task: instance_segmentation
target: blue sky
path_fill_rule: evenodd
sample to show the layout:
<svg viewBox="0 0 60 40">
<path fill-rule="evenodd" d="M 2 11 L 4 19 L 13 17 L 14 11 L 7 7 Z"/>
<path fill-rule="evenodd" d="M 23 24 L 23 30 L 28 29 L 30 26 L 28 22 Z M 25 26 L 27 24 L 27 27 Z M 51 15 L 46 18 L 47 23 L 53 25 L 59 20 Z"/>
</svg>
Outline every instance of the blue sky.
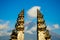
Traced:
<svg viewBox="0 0 60 40">
<path fill-rule="evenodd" d="M 0 0 L 0 19 L 6 20 L 15 21 L 16 17 L 17 18 L 16 14 L 17 16 L 19 12 L 23 9 L 25 9 L 25 11 L 26 11 L 32 7 L 35 6 L 40 6 L 41 8 L 42 13 L 44 16 L 46 21 L 50 23 L 59 23 L 60 25 L 59 19 L 60 21 L 59 14 L 60 14 L 59 9 L 60 9 L 59 6 L 60 8 L 59 1 L 60 0 L 55 1 L 57 0 L 29 0 L 31 1 L 25 0 L 26 1 L 22 0 L 24 1 L 20 0 L 16 1 L 18 0 Z M 12 19 L 11 20 L 11 18 L 12 18 Z M 48 20 L 47 21 L 47 19 L 48 19 Z"/>
<path fill-rule="evenodd" d="M 53 28 L 53 29 L 51 29 L 52 32 L 55 32 L 55 33 L 60 34 L 60 31 L 59 30 L 60 30 L 60 0 L 0 0 L 0 20 L 1 20 L 0 22 L 0 24 L 4 24 L 5 22 L 9 21 L 10 24 L 9 25 L 10 28 L 14 28 L 14 25 L 15 25 L 18 16 L 17 16 L 23 8 L 25 12 L 25 21 L 26 21 L 31 19 L 28 18 L 26 20 L 27 14 L 26 14 L 29 9 L 32 8 L 33 6 L 38 6 L 41 7 L 41 11 L 44 16 L 44 19 L 45 19 L 46 25 L 49 26 L 50 28 Z M 57 29 L 54 29 L 53 25 L 57 24 L 59 27 Z M 3 20 L 4 22 L 1 22 Z M 32 20 L 34 22 L 34 20 Z M 54 30 L 53 29 L 54 29 Z"/>
</svg>

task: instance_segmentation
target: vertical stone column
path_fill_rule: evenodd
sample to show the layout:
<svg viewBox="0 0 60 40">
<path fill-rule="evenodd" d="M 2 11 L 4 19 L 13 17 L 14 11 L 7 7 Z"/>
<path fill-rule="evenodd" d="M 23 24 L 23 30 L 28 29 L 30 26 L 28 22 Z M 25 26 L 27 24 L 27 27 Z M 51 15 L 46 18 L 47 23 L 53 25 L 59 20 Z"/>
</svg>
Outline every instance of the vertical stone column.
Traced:
<svg viewBox="0 0 60 40">
<path fill-rule="evenodd" d="M 50 37 L 49 33 L 46 28 L 45 19 L 44 21 L 43 16 L 39 10 L 37 8 L 37 36 L 38 38 L 36 39 L 41 40 L 46 40 L 50 39 Z"/>
<path fill-rule="evenodd" d="M 18 34 L 17 35 L 17 40 L 24 40 L 24 9 L 18 16 L 17 22 L 17 26 L 16 29 Z"/>
<path fill-rule="evenodd" d="M 12 31 L 11 38 L 10 40 L 24 40 L 24 10 L 22 10 L 18 16 L 17 21 L 17 23 L 15 25 L 15 29 L 16 30 Z"/>
</svg>

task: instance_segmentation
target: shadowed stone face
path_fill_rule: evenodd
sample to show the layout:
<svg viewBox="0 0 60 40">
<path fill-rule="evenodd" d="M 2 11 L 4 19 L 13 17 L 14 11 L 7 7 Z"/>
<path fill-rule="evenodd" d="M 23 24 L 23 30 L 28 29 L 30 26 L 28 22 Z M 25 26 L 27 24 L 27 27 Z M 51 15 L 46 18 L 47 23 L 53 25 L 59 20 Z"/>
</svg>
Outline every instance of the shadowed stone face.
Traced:
<svg viewBox="0 0 60 40">
<path fill-rule="evenodd" d="M 49 33 L 49 31 L 47 31 L 44 19 L 43 20 L 43 15 L 41 14 L 39 10 L 37 10 L 37 30 L 38 40 L 50 40 Z M 10 39 L 15 40 L 24 40 L 24 11 L 22 11 L 18 16 L 16 26 L 15 24 L 16 28 L 15 28 L 17 32 L 17 36 L 15 36 L 15 33 L 14 35 L 13 33 L 14 37 L 18 37 L 14 39 L 12 38 Z"/>
<path fill-rule="evenodd" d="M 24 32 L 23 34 L 24 30 L 24 12 L 23 10 L 20 14 L 20 17 L 17 18 L 21 18 L 19 20 L 21 21 L 17 21 L 21 24 L 19 25 L 18 26 L 18 30 L 19 28 L 18 33 L 17 40 L 24 40 Z"/>
<path fill-rule="evenodd" d="M 15 28 L 17 32 L 16 33 L 17 33 L 17 36 L 16 36 L 17 38 L 14 38 L 15 37 L 15 34 L 13 34 L 14 36 L 13 38 L 11 38 L 11 40 L 24 40 L 24 10 L 21 11 L 21 13 L 18 15 L 18 18 L 17 18 L 17 23 L 16 23 Z M 13 33 L 13 32 L 12 32 Z"/>
<path fill-rule="evenodd" d="M 37 28 L 38 34 L 38 40 L 46 40 L 50 40 L 49 36 L 49 33 L 46 28 L 45 22 L 43 18 L 43 15 L 39 12 L 41 11 L 37 10 L 37 24 L 38 30 Z M 47 33 L 48 33 L 48 34 L 47 35 Z M 49 39 L 48 39 L 48 38 L 49 38 Z"/>
</svg>

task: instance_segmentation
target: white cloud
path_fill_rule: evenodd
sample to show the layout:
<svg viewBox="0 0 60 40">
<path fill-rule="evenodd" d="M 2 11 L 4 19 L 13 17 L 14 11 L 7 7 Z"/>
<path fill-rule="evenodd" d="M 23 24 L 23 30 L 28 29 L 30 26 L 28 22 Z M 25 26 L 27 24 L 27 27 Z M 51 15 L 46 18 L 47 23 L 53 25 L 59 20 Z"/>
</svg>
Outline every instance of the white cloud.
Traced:
<svg viewBox="0 0 60 40">
<path fill-rule="evenodd" d="M 10 37 L 11 33 L 11 32 L 4 31 L 0 31 L 0 36 L 5 36 L 9 35 Z"/>
<path fill-rule="evenodd" d="M 26 26 L 25 26 L 25 33 L 28 33 L 28 34 L 35 34 L 33 32 L 36 32 L 37 31 L 37 25 L 35 25 L 31 28 L 28 30 L 28 24 L 30 23 L 28 22 L 25 24 Z M 57 30 L 60 29 L 60 25 L 59 24 L 47 25 L 47 28 L 48 30 L 52 31 L 52 30 Z M 27 24 L 27 25 L 26 24 Z"/>
<path fill-rule="evenodd" d="M 29 30 L 26 30 L 29 28 L 26 26 L 24 32 L 26 33 L 31 34 L 33 33 Z"/>
<path fill-rule="evenodd" d="M 31 31 L 36 31 L 37 29 L 37 25 L 36 25 L 29 30 Z"/>
<path fill-rule="evenodd" d="M 9 25 L 10 21 L 6 21 L 2 20 L 0 22 L 3 22 L 1 23 L 0 24 L 0 36 L 7 36 L 8 34 L 8 36 L 12 33 L 7 31 L 11 30 L 10 29 Z"/>
<path fill-rule="evenodd" d="M 33 26 L 31 29 L 27 30 L 28 28 L 29 27 L 25 27 L 25 33 L 31 34 L 35 34 L 32 32 L 36 32 L 37 28 L 37 25 Z"/>
<path fill-rule="evenodd" d="M 59 25 L 57 24 L 55 24 L 53 25 L 55 29 L 59 29 Z"/>
<path fill-rule="evenodd" d="M 29 30 L 26 30 L 25 33 L 32 34 L 33 34 L 33 32 Z"/>
<path fill-rule="evenodd" d="M 37 16 L 37 9 L 40 10 L 40 6 L 34 6 L 27 11 L 28 17 L 28 18 L 30 21 L 25 24 L 25 33 L 33 34 L 33 32 L 35 32 L 37 28 L 37 25 L 35 25 L 30 29 L 28 31 L 28 26 L 27 28 L 28 24 L 34 19 L 32 18 L 36 18 Z M 26 25 L 27 23 L 27 26 Z"/>
<path fill-rule="evenodd" d="M 26 30 L 29 28 L 26 26 L 24 32 L 26 33 L 31 34 L 33 33 L 29 30 Z"/>
<path fill-rule="evenodd" d="M 55 30 L 60 29 L 59 24 L 54 24 L 50 26 L 48 24 L 47 29 L 51 31 L 51 30 Z"/>
<path fill-rule="evenodd" d="M 9 23 L 9 21 L 5 22 L 7 23 L 1 24 L 0 25 L 0 30 L 3 30 L 6 29 L 4 30 L 8 29 Z"/>
<path fill-rule="evenodd" d="M 37 17 L 37 9 L 40 10 L 40 7 L 39 6 L 35 6 L 33 7 L 27 11 L 28 15 L 31 17 Z"/>
<path fill-rule="evenodd" d="M 49 27 L 51 26 L 47 26 L 48 31 L 49 30 L 51 30 L 53 29 Z"/>
</svg>

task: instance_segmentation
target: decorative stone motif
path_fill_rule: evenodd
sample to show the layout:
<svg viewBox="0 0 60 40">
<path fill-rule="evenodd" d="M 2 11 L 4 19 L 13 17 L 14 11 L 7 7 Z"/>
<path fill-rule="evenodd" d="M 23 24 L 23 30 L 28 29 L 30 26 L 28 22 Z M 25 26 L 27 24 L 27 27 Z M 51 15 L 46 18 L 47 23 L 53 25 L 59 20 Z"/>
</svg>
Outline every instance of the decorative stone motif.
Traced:
<svg viewBox="0 0 60 40">
<path fill-rule="evenodd" d="M 45 19 L 44 21 L 43 16 L 39 10 L 37 8 L 37 39 L 40 40 L 51 40 L 50 37 L 51 37 L 48 30 L 45 28 L 47 27 L 45 23 Z M 24 10 L 22 10 L 18 16 L 17 21 L 15 25 L 15 29 L 13 31 L 12 29 L 11 39 L 9 40 L 24 40 Z"/>
<path fill-rule="evenodd" d="M 19 15 L 18 14 L 17 22 L 15 26 L 15 29 L 12 31 L 11 38 L 10 40 L 24 40 L 24 11 L 23 9 Z"/>
<path fill-rule="evenodd" d="M 43 16 L 39 10 L 37 8 L 37 32 L 38 40 L 51 40 L 50 37 L 49 31 L 46 29 L 45 19 L 44 21 Z"/>
</svg>

